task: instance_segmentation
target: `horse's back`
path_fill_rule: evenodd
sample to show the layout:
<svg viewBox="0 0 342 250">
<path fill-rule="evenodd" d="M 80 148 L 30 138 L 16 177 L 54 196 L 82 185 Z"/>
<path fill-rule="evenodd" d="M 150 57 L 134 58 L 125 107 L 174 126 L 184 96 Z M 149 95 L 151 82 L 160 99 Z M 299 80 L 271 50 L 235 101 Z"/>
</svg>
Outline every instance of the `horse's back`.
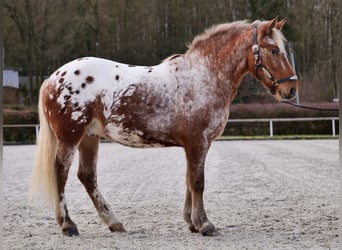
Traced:
<svg viewBox="0 0 342 250">
<path fill-rule="evenodd" d="M 49 78 L 49 82 L 48 84 L 53 86 L 58 97 L 57 101 L 62 107 L 70 100 L 71 103 L 78 102 L 79 104 L 93 101 L 96 97 L 100 96 L 110 95 L 111 98 L 130 88 L 131 85 L 138 84 L 152 84 L 153 78 L 156 74 L 152 73 L 152 69 L 157 69 L 159 76 L 165 75 L 165 71 L 161 65 L 153 66 L 154 67 L 128 65 L 105 59 L 92 57 L 85 57 L 70 62 L 62 66 L 53 73 Z M 50 92 L 54 92 L 50 86 Z"/>
</svg>

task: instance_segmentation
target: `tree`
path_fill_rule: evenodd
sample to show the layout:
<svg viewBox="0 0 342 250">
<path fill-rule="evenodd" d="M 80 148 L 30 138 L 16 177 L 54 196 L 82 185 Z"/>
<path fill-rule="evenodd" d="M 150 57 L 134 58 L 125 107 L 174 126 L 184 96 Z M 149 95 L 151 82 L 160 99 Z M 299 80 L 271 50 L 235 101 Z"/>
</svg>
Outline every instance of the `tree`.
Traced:
<svg viewBox="0 0 342 250">
<path fill-rule="evenodd" d="M 214 1 L 200 0 L 172 0 L 168 1 L 152 0 L 72 0 L 4 0 L 4 43 L 6 55 L 5 65 L 21 68 L 21 74 L 30 76 L 30 102 L 37 102 L 37 90 L 43 79 L 63 64 L 78 57 L 89 56 L 98 56 L 131 64 L 152 65 L 175 53 L 184 53 L 187 49 L 186 45 L 198 34 L 215 24 L 240 20 L 270 19 L 279 14 L 281 18 L 288 17 L 288 21 L 283 30 L 287 39 L 293 43 L 296 60 L 297 72 L 300 77 L 300 86 L 301 100 L 314 101 L 330 100 L 337 95 L 339 85 L 337 78 L 338 57 L 337 53 L 340 34 L 337 30 L 340 24 L 338 4 L 337 0 L 262 0 L 258 1 L 248 0 L 218 0 Z M 259 87 L 251 77 L 246 77 L 241 87 L 240 102 L 247 96 L 255 95 L 252 99 L 260 101 L 267 99 L 264 89 Z"/>
</svg>

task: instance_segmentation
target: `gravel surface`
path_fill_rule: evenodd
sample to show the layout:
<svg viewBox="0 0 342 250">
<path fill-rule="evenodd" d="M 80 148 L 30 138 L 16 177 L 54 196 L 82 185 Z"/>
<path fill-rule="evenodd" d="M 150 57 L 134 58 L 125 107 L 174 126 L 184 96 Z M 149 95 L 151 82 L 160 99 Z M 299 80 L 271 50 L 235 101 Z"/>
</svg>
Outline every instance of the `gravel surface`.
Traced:
<svg viewBox="0 0 342 250">
<path fill-rule="evenodd" d="M 78 161 L 77 155 L 70 172 L 66 190 L 67 203 L 71 217 L 78 226 L 80 236 L 70 238 L 63 236 L 54 219 L 54 214 L 44 200 L 28 201 L 28 189 L 36 146 L 3 146 L 4 202 L 4 249 L 183 249 L 338 249 L 338 170 L 339 166 L 338 155 L 339 149 L 338 140 L 279 140 L 277 141 L 216 141 L 212 146 L 207 157 L 206 174 L 205 206 L 209 218 L 218 228 L 220 236 L 210 238 L 189 232 L 182 218 L 182 213 L 185 190 L 185 157 L 183 148 L 144 149 L 134 149 L 111 143 L 101 143 L 100 148 L 98 170 L 99 186 L 104 196 L 126 228 L 127 233 L 112 233 L 101 222 L 85 190 L 76 177 Z"/>
</svg>

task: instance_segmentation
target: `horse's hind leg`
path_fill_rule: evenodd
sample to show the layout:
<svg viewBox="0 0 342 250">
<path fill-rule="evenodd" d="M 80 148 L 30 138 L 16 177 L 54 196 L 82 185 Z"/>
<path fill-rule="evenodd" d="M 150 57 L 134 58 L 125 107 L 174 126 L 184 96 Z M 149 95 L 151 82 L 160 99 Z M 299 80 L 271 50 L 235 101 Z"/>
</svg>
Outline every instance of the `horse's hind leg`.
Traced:
<svg viewBox="0 0 342 250">
<path fill-rule="evenodd" d="M 59 144 L 58 147 L 56 159 L 55 163 L 56 165 L 56 174 L 58 190 L 59 202 L 56 206 L 55 211 L 56 215 L 56 219 L 62 230 L 65 235 L 70 236 L 79 235 L 76 225 L 69 216 L 64 193 L 66 183 L 69 170 L 72 163 L 76 147 Z"/>
<path fill-rule="evenodd" d="M 82 140 L 79 146 L 79 153 L 80 157 L 79 164 L 78 176 L 80 180 L 86 189 L 92 201 L 98 212 L 101 219 L 107 224 L 111 232 L 117 231 L 120 232 L 126 231 L 125 230 L 122 224 L 115 216 L 112 211 L 110 207 L 106 202 L 100 192 L 97 185 L 97 179 L 96 168 L 97 156 L 100 138 L 97 136 L 92 137 L 85 135 Z"/>
</svg>

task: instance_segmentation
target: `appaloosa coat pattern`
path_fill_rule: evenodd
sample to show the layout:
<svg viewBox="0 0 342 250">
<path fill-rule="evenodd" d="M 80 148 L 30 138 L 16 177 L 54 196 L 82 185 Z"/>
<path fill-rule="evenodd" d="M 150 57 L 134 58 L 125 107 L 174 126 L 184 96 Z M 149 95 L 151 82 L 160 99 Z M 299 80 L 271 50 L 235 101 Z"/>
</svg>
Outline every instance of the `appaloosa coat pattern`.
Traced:
<svg viewBox="0 0 342 250">
<path fill-rule="evenodd" d="M 179 146 L 184 148 L 187 160 L 186 189 L 187 187 L 183 216 L 191 232 L 200 232 L 203 236 L 217 235 L 216 227 L 208 220 L 203 203 L 204 179 L 204 166 L 207 153 L 214 139 L 221 134 L 228 120 L 230 106 L 241 80 L 247 73 L 251 73 L 265 85 L 277 99 L 292 98 L 295 94 L 298 83 L 284 49 L 284 38 L 280 30 L 286 22 L 275 19 L 268 21 L 256 21 L 252 23 L 241 21 L 215 26 L 195 38 L 186 53 L 169 57 L 157 66 L 138 66 L 128 65 L 104 59 L 89 57 L 80 58 L 61 66 L 42 84 L 39 101 L 40 130 L 35 168 L 34 169 L 32 191 L 43 190 L 50 199 L 55 211 L 56 219 L 64 234 L 70 236 L 79 234 L 76 225 L 69 216 L 64 192 L 68 174 L 76 150 L 79 150 L 80 159 L 78 177 L 85 187 L 101 218 L 111 231 L 125 231 L 125 229 L 99 191 L 97 183 L 96 167 L 99 142 L 101 137 L 132 147 L 152 147 Z"/>
</svg>

